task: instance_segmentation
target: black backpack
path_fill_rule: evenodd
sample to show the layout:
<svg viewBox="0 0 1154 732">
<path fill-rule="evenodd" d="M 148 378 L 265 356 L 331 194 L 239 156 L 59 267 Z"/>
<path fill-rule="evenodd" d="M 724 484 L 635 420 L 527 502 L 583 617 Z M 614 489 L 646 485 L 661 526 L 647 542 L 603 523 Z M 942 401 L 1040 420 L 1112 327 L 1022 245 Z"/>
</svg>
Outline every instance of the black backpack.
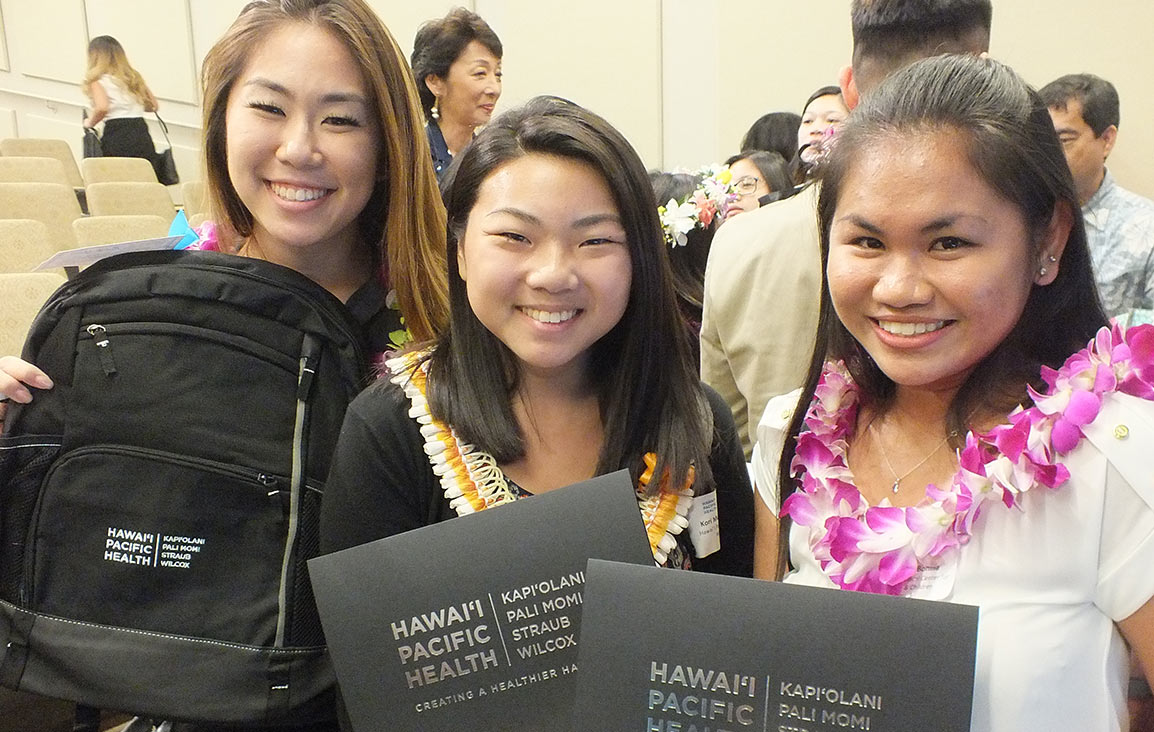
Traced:
<svg viewBox="0 0 1154 732">
<path fill-rule="evenodd" d="M 334 296 L 295 271 L 262 261 L 217 253 L 168 251 L 120 255 L 98 263 L 58 289 L 37 316 L 22 354 L 56 382 L 26 406 L 10 404 L 0 452 L 0 684 L 93 706 L 173 719 L 270 723 L 305 720 L 331 702 L 333 679 L 304 563 L 318 551 L 318 519 L 325 478 L 346 407 L 367 379 L 360 328 Z"/>
</svg>

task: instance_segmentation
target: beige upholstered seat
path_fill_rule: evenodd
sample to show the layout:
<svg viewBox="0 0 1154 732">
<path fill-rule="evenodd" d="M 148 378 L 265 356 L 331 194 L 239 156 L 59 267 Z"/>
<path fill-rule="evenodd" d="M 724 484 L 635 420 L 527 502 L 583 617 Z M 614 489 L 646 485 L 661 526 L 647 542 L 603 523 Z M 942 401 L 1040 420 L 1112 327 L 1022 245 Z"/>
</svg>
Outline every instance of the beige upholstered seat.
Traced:
<svg viewBox="0 0 1154 732">
<path fill-rule="evenodd" d="M 0 183 L 0 219 L 31 219 L 43 222 L 47 229 L 49 245 L 56 251 L 76 248 L 76 242 L 72 227 L 72 221 L 81 216 L 80 206 L 71 188 L 62 184 L 40 183 Z"/>
<path fill-rule="evenodd" d="M 175 214 L 174 205 L 166 187 L 158 182 L 106 182 L 90 184 L 87 188 L 87 194 L 89 211 L 93 216 L 116 215 L 156 215 L 170 222 Z"/>
<path fill-rule="evenodd" d="M 0 354 L 20 354 L 30 326 L 43 303 L 66 279 L 60 274 L 38 272 L 36 273 L 0 273 L 0 292 L 5 293 L 0 299 Z"/>
<path fill-rule="evenodd" d="M 81 247 L 158 238 L 166 236 L 171 222 L 155 215 L 113 215 L 101 216 L 97 215 L 76 219 L 73 223 L 77 244 Z"/>
<path fill-rule="evenodd" d="M 201 181 L 189 181 L 181 184 L 181 191 L 183 204 L 183 208 L 187 217 L 191 221 L 193 217 L 207 213 L 208 203 L 206 199 L 206 193 L 205 184 Z"/>
<path fill-rule="evenodd" d="M 7 138 L 0 141 L 0 156 L 48 157 L 55 158 L 63 164 L 69 185 L 75 188 L 84 188 L 84 183 L 71 148 L 68 142 L 58 139 L 34 138 Z"/>
<path fill-rule="evenodd" d="M 62 185 L 71 186 L 62 163 L 54 158 L 42 157 L 0 156 L 0 182 L 29 182 L 54 183 Z"/>
<path fill-rule="evenodd" d="M 157 182 L 154 168 L 148 160 L 136 157 L 98 157 L 84 159 L 81 163 L 81 170 L 86 184 L 109 182 Z"/>
<path fill-rule="evenodd" d="M 52 255 L 55 251 L 49 243 L 47 228 L 43 222 L 29 219 L 0 219 L 0 272 L 11 273 L 29 273 L 38 265 Z"/>
</svg>

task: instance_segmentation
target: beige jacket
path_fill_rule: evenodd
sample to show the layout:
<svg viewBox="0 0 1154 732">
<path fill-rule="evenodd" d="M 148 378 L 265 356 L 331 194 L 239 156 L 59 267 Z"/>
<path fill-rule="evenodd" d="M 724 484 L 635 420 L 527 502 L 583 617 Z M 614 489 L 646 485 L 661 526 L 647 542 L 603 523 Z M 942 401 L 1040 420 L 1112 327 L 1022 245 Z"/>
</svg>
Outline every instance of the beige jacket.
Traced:
<svg viewBox="0 0 1154 732">
<path fill-rule="evenodd" d="M 770 398 L 802 386 L 815 342 L 821 281 L 819 236 L 816 210 L 817 186 L 812 185 L 790 198 L 738 216 L 722 225 L 712 243 L 705 276 L 704 305 L 701 339 L 701 379 L 720 393 L 731 408 L 747 460 L 752 452 L 752 435 Z"/>
</svg>

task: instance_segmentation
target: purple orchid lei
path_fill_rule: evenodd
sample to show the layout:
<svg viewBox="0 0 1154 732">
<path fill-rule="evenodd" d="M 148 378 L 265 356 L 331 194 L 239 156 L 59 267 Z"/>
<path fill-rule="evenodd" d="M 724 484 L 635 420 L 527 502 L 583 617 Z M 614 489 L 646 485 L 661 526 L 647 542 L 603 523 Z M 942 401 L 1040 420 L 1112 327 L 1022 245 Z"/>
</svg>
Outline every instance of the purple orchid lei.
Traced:
<svg viewBox="0 0 1154 732">
<path fill-rule="evenodd" d="M 805 430 L 798 436 L 790 473 L 801 480 L 801 488 L 786 499 L 780 512 L 809 530 L 809 545 L 827 577 L 843 589 L 899 596 L 920 567 L 940 566 L 946 553 L 967 543 L 987 502 L 1000 502 L 1009 509 L 1018 505 L 1018 496 L 1038 484 L 1054 490 L 1069 480 L 1069 471 L 1058 459 L 1073 450 L 1085 436 L 1081 430 L 1098 416 L 1104 394 L 1116 391 L 1154 401 L 1154 326 L 1142 325 L 1123 331 L 1118 325 L 1101 329 L 1086 348 L 1070 356 L 1058 371 L 1044 367 L 1041 375 L 1048 387 L 1044 394 L 1027 387 L 1035 406 L 1014 409 L 1007 421 L 982 434 L 967 433 L 965 445 L 958 453 L 959 468 L 947 490 L 928 484 L 925 499 L 913 507 L 893 507 L 886 498 L 879 506 L 869 506 L 855 486 L 845 457 L 858 410 L 858 389 L 842 362 L 827 362 L 805 419 Z"/>
<path fill-rule="evenodd" d="M 198 239 L 185 248 L 189 250 L 220 251 L 220 245 L 217 225 L 212 221 L 204 221 L 201 225 L 192 229 L 198 235 Z"/>
</svg>

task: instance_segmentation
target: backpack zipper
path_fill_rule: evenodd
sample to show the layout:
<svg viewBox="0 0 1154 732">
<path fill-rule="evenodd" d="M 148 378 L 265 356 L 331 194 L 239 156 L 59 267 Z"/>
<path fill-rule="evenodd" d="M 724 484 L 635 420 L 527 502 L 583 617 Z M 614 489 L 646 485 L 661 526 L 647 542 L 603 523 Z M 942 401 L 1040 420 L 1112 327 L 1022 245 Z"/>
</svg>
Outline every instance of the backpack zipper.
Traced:
<svg viewBox="0 0 1154 732">
<path fill-rule="evenodd" d="M 175 335 L 217 344 L 224 347 L 238 350 L 293 374 L 298 374 L 297 358 L 246 336 L 238 335 L 182 323 L 135 321 L 102 324 L 96 323 L 81 328 L 92 339 L 96 347 L 104 373 L 110 377 L 118 372 L 112 355 L 111 337 L 147 335 Z"/>
<path fill-rule="evenodd" d="M 295 551 L 301 502 L 301 493 L 304 488 L 304 435 L 307 425 L 312 381 L 322 345 L 316 337 L 305 332 L 300 359 L 296 411 L 292 448 L 292 472 L 290 480 L 290 506 L 288 522 L 288 534 L 283 559 L 278 604 L 278 615 L 275 644 L 278 648 L 284 646 L 287 632 L 287 614 L 289 589 L 295 567 Z"/>
<path fill-rule="evenodd" d="M 92 324 L 85 328 L 86 332 L 92 337 L 97 348 L 101 366 L 106 376 L 116 375 L 117 371 L 113 357 L 106 327 L 99 324 Z"/>
<path fill-rule="evenodd" d="M 82 447 L 69 451 L 56 459 L 43 478 L 42 486 L 48 485 L 56 471 L 66 462 L 92 454 L 117 454 L 157 461 L 179 466 L 192 466 L 204 472 L 227 476 L 248 483 L 262 486 L 269 497 L 284 492 L 282 487 L 286 482 L 285 478 L 253 468 L 222 463 L 202 458 L 157 450 L 126 445 L 110 444 L 96 444 Z M 30 540 L 26 545 L 22 578 L 19 588 L 20 605 L 24 608 L 29 608 L 32 595 L 35 561 L 34 542 Z M 43 497 L 39 496 L 29 531 L 29 538 L 35 535 L 34 525 L 38 522 L 39 505 Z M 303 486 L 307 489 L 321 492 L 313 486 Z"/>
<path fill-rule="evenodd" d="M 296 284 L 282 281 L 240 268 L 230 268 L 226 270 L 232 275 L 267 284 L 290 291 L 297 300 L 302 302 L 330 326 L 342 334 L 350 347 L 358 365 L 358 379 L 363 379 L 366 366 L 368 362 L 361 344 L 359 332 L 348 313 L 337 311 L 334 305 L 319 299 L 317 295 Z M 44 305 L 41 312 L 47 312 L 63 307 L 66 301 L 89 284 L 90 280 L 102 276 L 105 270 L 99 262 L 63 285 Z M 158 268 L 163 272 L 166 267 L 180 267 L 218 272 L 222 265 L 209 264 L 193 259 L 198 253 L 181 253 L 187 256 L 168 261 L 150 262 L 134 266 Z M 357 390 L 365 384 L 357 383 Z"/>
</svg>

